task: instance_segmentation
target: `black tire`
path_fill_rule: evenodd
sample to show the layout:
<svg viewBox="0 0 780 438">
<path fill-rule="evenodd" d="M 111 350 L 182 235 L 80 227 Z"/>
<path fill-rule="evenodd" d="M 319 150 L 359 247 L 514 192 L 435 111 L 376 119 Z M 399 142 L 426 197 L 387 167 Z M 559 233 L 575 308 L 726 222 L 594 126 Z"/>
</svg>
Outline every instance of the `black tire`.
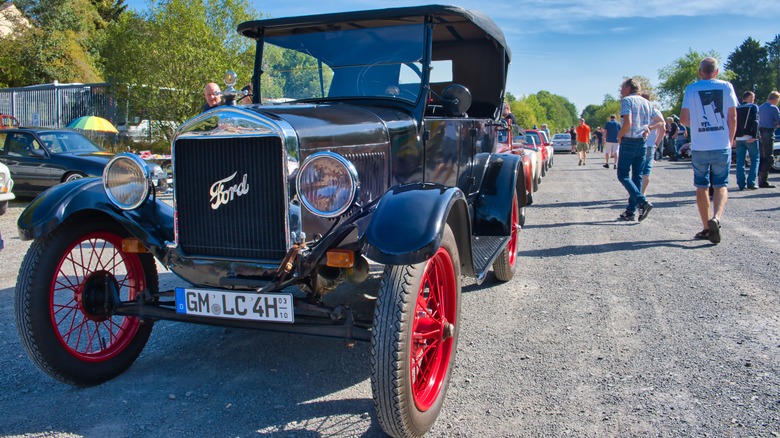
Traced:
<svg viewBox="0 0 780 438">
<path fill-rule="evenodd" d="M 7 211 L 9 203 L 9 201 L 2 201 L 4 202 L 0 202 L 0 215 L 4 215 Z"/>
<path fill-rule="evenodd" d="M 31 245 L 21 265 L 15 292 L 15 309 L 16 325 L 23 345 L 33 362 L 46 373 L 63 382 L 79 386 L 95 385 L 109 380 L 125 371 L 141 353 L 152 331 L 153 323 L 132 317 L 115 316 L 105 311 L 106 301 L 98 282 L 113 282 L 122 300 L 132 300 L 145 288 L 154 293 L 159 289 L 155 260 L 148 254 L 129 254 L 121 252 L 121 239 L 129 236 L 129 232 L 115 222 L 104 218 L 81 220 L 66 222 L 49 234 L 35 240 Z M 75 336 L 76 329 L 95 336 Z"/>
<path fill-rule="evenodd" d="M 377 418 L 384 431 L 393 437 L 420 437 L 430 429 L 437 418 L 443 403 L 455 360 L 460 318 L 460 263 L 454 236 L 449 226 L 445 226 L 441 247 L 428 261 L 414 265 L 398 266 L 386 266 L 375 310 L 371 350 L 371 383 Z M 420 380 L 421 374 L 429 377 Z"/>
<path fill-rule="evenodd" d="M 518 208 L 517 193 L 513 197 L 513 207 L 511 219 L 512 223 L 512 229 L 510 239 L 493 264 L 493 268 L 495 276 L 499 281 L 504 282 L 511 280 L 514 277 L 517 267 L 518 227 L 521 221 L 520 216 L 520 212 Z"/>
<path fill-rule="evenodd" d="M 772 158 L 773 158 L 772 163 L 771 161 L 770 169 L 774 172 L 780 172 L 780 154 L 774 154 Z"/>
<path fill-rule="evenodd" d="M 82 173 L 78 172 L 69 172 L 64 175 L 62 179 L 62 182 L 69 182 L 84 178 L 86 177 L 86 175 Z"/>
<path fill-rule="evenodd" d="M 519 224 L 522 228 L 525 225 L 526 221 L 526 209 L 527 208 L 523 207 L 521 208 L 520 209 L 519 220 Z"/>
</svg>

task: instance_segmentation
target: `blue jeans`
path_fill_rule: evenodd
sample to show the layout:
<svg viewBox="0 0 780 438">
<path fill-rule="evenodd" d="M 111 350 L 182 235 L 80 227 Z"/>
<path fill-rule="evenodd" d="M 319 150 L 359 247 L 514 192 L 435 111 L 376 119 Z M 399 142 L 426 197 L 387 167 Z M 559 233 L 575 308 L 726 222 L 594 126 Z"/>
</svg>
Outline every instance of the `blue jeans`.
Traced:
<svg viewBox="0 0 780 438">
<path fill-rule="evenodd" d="M 646 200 L 645 196 L 641 193 L 642 181 L 642 171 L 644 168 L 647 152 L 647 150 L 644 139 L 625 138 L 625 136 L 620 143 L 617 170 L 617 175 L 618 179 L 626 189 L 629 195 L 628 205 L 626 211 L 633 214 L 636 210 L 637 206 L 644 204 Z"/>
<path fill-rule="evenodd" d="M 735 149 L 736 157 L 736 173 L 737 185 L 740 189 L 744 189 L 746 185 L 756 187 L 756 179 L 758 174 L 759 162 L 759 141 L 757 140 L 751 143 L 743 140 L 737 140 Z M 746 154 L 749 154 L 751 163 L 746 183 L 745 167 L 746 161 Z"/>
</svg>

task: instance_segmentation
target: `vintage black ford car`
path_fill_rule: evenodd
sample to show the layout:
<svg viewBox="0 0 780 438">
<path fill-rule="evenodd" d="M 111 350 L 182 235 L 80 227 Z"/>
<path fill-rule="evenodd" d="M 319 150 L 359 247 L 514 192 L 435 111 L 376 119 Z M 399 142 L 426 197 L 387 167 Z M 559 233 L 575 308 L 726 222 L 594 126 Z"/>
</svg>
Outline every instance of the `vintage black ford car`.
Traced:
<svg viewBox="0 0 780 438">
<path fill-rule="evenodd" d="M 372 342 L 371 383 L 379 422 L 390 436 L 420 436 L 430 429 L 441 409 L 455 358 L 460 318 L 461 275 L 473 276 L 481 284 L 491 267 L 498 281 L 511 280 L 517 266 L 517 236 L 526 198 L 520 156 L 495 153 L 499 133 L 507 128 L 498 121 L 510 55 L 502 31 L 484 14 L 448 6 L 423 6 L 245 22 L 237 30 L 257 42 L 252 104 L 232 105 L 237 93 L 231 86 L 224 92 L 227 105 L 205 112 L 180 127 L 172 145 L 174 191 L 173 206 L 156 198 L 147 165 L 135 155 L 118 155 L 106 168 L 102 178 L 88 178 L 53 187 L 30 204 L 17 222 L 22 239 L 34 239 L 22 265 L 16 291 L 16 319 L 23 344 L 34 362 L 51 376 L 74 385 L 94 385 L 115 377 L 129 367 L 144 348 L 156 319 L 256 328 Z M 385 267 L 372 318 L 358 319 L 347 305 L 327 306 L 324 297 L 344 280 L 359 284 L 369 275 L 369 260 Z M 160 291 L 154 258 L 185 281 L 180 288 Z"/>
</svg>

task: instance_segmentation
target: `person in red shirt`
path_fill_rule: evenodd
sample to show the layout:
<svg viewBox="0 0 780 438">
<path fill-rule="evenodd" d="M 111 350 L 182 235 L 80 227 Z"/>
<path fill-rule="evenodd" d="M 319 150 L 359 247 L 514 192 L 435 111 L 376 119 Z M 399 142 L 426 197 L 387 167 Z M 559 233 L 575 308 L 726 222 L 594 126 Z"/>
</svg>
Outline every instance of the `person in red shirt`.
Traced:
<svg viewBox="0 0 780 438">
<path fill-rule="evenodd" d="M 586 158 L 589 145 L 590 136 L 591 130 L 590 126 L 586 124 L 584 118 L 580 118 L 580 124 L 576 127 L 577 145 L 577 151 L 579 159 L 579 165 L 585 165 Z"/>
</svg>

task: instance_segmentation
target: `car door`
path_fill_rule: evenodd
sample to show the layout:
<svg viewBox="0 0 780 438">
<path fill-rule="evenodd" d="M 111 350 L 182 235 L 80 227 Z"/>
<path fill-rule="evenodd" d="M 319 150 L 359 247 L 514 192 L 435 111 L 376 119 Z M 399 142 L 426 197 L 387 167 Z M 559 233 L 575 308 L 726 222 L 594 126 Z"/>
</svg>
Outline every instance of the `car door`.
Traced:
<svg viewBox="0 0 780 438">
<path fill-rule="evenodd" d="M 58 183 L 52 173 L 52 169 L 49 165 L 49 156 L 42 146 L 32 134 L 23 132 L 10 132 L 5 139 L 3 160 L 10 170 L 15 183 L 15 192 L 38 193 Z"/>
</svg>

